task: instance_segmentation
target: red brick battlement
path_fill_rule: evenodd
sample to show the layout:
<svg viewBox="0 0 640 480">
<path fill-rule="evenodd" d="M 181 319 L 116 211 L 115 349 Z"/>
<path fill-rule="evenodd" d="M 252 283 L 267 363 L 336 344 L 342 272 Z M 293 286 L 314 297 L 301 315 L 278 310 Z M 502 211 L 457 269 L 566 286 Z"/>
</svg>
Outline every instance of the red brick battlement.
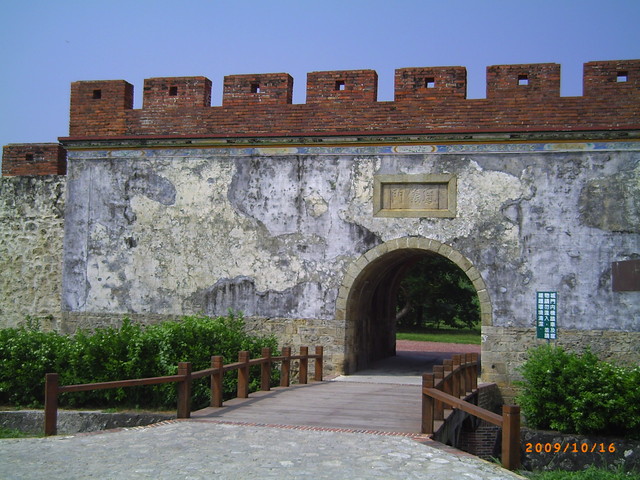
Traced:
<svg viewBox="0 0 640 480">
<path fill-rule="evenodd" d="M 395 100 L 390 102 L 377 102 L 377 73 L 371 70 L 312 72 L 307 75 L 307 99 L 305 104 L 292 104 L 293 79 L 286 73 L 226 76 L 224 80 L 222 106 L 211 107 L 211 81 L 204 77 L 151 78 L 144 81 L 143 108 L 133 110 L 133 86 L 123 80 L 74 82 L 71 87 L 70 136 L 61 140 L 139 136 L 184 137 L 239 137 L 374 134 L 513 132 L 557 132 L 640 129 L 640 60 L 588 62 L 584 66 L 584 96 L 560 97 L 560 64 L 499 65 L 487 67 L 487 99 L 466 99 L 466 68 L 460 67 L 401 68 L 395 71 Z"/>
<path fill-rule="evenodd" d="M 66 151 L 62 146 L 56 143 L 44 143 L 40 144 L 32 143 L 30 144 L 10 144 L 3 147 L 2 166 L 2 176 L 52 175 L 65 175 L 67 164 Z"/>
<path fill-rule="evenodd" d="M 225 76 L 222 106 L 211 107 L 212 82 L 204 77 L 178 77 L 145 79 L 142 109 L 133 109 L 133 86 L 124 80 L 74 82 L 71 86 L 70 128 L 69 137 L 60 138 L 65 145 L 75 141 L 128 140 L 155 138 L 213 138 L 294 137 L 370 135 L 425 135 L 491 133 L 542 133 L 640 130 L 640 60 L 586 62 L 584 66 L 582 96 L 560 97 L 560 65 L 551 63 L 542 64 L 500 65 L 487 67 L 487 99 L 466 99 L 467 75 L 465 67 L 436 67 L 402 68 L 395 71 L 395 101 L 377 102 L 378 76 L 374 70 L 310 72 L 307 77 L 307 98 L 305 104 L 293 104 L 293 78 L 285 73 Z M 2 176 L 64 174 L 66 170 L 66 151 L 56 144 L 14 144 L 3 147 Z"/>
</svg>

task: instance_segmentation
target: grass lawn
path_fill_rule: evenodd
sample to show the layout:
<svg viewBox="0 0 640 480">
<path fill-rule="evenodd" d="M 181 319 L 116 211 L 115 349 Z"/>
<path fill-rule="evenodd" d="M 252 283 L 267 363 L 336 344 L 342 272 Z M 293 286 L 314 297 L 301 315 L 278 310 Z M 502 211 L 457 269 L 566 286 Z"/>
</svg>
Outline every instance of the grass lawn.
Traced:
<svg viewBox="0 0 640 480">
<path fill-rule="evenodd" d="M 481 344 L 480 329 L 435 329 L 431 330 L 425 330 L 409 332 L 404 331 L 396 333 L 396 340 L 423 341 L 447 343 L 474 344 Z"/>
<path fill-rule="evenodd" d="M 19 438 L 34 437 L 43 436 L 41 435 L 29 434 L 16 430 L 3 427 L 0 426 L 0 439 L 7 438 Z"/>
</svg>

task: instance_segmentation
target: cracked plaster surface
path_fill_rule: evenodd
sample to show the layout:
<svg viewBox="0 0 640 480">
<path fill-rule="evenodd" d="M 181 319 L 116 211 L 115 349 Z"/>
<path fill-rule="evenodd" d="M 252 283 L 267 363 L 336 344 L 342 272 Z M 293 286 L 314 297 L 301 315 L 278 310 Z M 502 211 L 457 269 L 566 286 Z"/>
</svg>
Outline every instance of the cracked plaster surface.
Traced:
<svg viewBox="0 0 640 480">
<path fill-rule="evenodd" d="M 566 315 L 578 320 L 586 311 L 581 298 L 591 295 L 601 326 L 620 324 L 615 312 L 605 312 L 610 287 L 609 270 L 611 250 L 625 258 L 637 251 L 637 235 L 631 235 L 638 206 L 628 196 L 637 190 L 638 154 L 633 152 L 611 155 L 606 153 L 418 155 L 321 155 L 223 156 L 207 150 L 178 151 L 124 152 L 105 159 L 93 154 L 73 162 L 70 171 L 71 206 L 68 210 L 64 293 L 69 310 L 175 313 L 204 312 L 219 314 L 231 306 L 257 315 L 332 319 L 337 292 L 347 267 L 370 249 L 392 239 L 413 236 L 434 239 L 457 250 L 477 268 L 488 287 L 497 324 L 530 325 L 533 316 L 514 305 L 526 305 L 535 290 L 560 290 Z M 455 174 L 457 186 L 457 218 L 381 218 L 373 216 L 373 179 L 376 174 Z M 610 221 L 589 214 L 597 208 L 610 213 Z M 620 309 L 633 309 L 633 301 L 623 298 Z M 626 214 L 620 215 L 616 207 L 623 204 Z"/>
</svg>

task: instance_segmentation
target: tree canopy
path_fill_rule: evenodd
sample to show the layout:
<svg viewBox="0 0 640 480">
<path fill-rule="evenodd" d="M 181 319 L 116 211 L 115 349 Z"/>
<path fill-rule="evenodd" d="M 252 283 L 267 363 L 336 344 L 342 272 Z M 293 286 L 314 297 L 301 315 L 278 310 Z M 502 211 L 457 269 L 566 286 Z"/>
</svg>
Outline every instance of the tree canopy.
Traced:
<svg viewBox="0 0 640 480">
<path fill-rule="evenodd" d="M 456 328 L 474 328 L 480 320 L 480 312 L 479 303 L 476 291 L 472 283 L 460 268 L 448 259 L 439 255 L 428 255 L 415 264 L 401 282 L 398 295 L 397 308 L 397 329 Z"/>
</svg>

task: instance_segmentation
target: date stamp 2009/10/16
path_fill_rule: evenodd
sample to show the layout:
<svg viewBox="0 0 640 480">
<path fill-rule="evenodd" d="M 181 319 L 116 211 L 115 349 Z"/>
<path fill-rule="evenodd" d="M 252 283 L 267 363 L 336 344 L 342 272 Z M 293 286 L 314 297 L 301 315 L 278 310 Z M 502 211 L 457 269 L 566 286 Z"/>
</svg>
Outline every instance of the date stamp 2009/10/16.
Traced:
<svg viewBox="0 0 640 480">
<path fill-rule="evenodd" d="M 614 453 L 616 448 L 614 443 L 607 444 L 603 443 L 595 443 L 591 444 L 587 443 L 568 443 L 564 444 L 558 443 L 525 443 L 525 452 L 530 453 L 584 453 Z"/>
</svg>

